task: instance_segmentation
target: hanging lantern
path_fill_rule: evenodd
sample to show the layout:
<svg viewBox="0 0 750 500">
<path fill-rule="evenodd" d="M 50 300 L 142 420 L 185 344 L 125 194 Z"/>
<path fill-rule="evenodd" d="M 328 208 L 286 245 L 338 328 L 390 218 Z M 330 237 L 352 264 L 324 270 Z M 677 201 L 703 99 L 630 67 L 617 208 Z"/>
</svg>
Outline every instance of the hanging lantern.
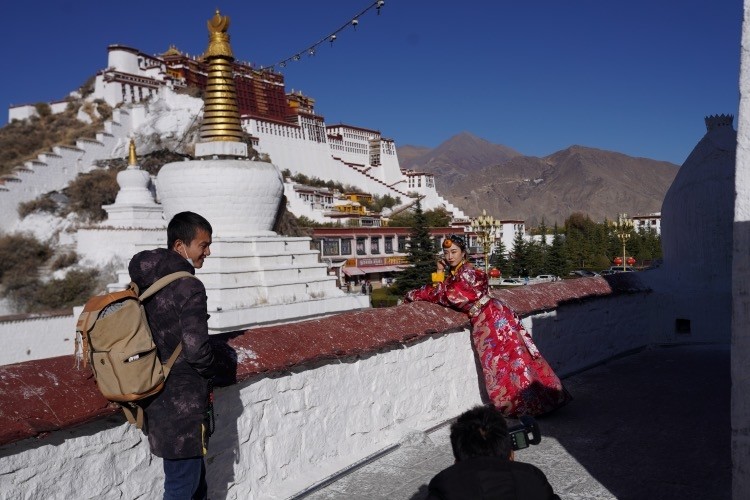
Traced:
<svg viewBox="0 0 750 500">
<path fill-rule="evenodd" d="M 626 261 L 627 265 L 631 266 L 631 267 L 635 265 L 636 261 L 636 259 L 635 259 L 631 256 L 632 257 L 628 257 Z"/>
<path fill-rule="evenodd" d="M 489 276 L 492 278 L 499 278 L 501 275 L 501 271 L 496 268 L 492 268 L 489 273 Z"/>
<path fill-rule="evenodd" d="M 332 46 L 334 41 L 335 41 L 337 37 L 334 33 L 334 35 L 331 35 L 329 39 L 330 45 Z"/>
<path fill-rule="evenodd" d="M 613 263 L 617 266 L 618 266 L 622 265 L 623 261 L 621 257 L 616 257 L 613 259 Z"/>
<path fill-rule="evenodd" d="M 356 31 L 356 29 L 359 21 L 356 18 L 351 21 L 351 24 Z"/>
<path fill-rule="evenodd" d="M 378 0 L 377 5 L 377 15 L 380 15 L 380 10 L 383 6 L 385 2 L 384 0 Z"/>
</svg>

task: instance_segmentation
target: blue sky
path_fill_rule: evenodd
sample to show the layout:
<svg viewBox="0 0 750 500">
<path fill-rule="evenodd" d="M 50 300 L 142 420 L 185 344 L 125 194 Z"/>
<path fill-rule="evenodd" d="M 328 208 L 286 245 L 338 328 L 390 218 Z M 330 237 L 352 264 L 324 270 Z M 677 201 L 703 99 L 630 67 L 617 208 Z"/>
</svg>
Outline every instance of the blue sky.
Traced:
<svg viewBox="0 0 750 500">
<path fill-rule="evenodd" d="M 400 145 L 435 146 L 463 130 L 527 154 L 541 157 L 575 144 L 681 164 L 706 131 L 702 120 L 707 114 L 737 113 L 742 0 L 631 0 L 627 1 L 573 0 L 509 1 L 387 0 L 379 16 L 374 9 L 361 16 L 357 29 L 345 29 L 333 44 L 323 43 L 312 57 L 305 55 L 283 68 L 288 90 L 300 90 L 316 99 L 316 110 L 331 124 L 343 123 L 376 129 Z M 189 54 L 201 53 L 207 46 L 206 21 L 217 7 L 231 17 L 230 37 L 236 58 L 267 66 L 296 54 L 340 27 L 373 2 L 366 0 L 285 1 L 281 2 L 163 0 L 118 2 L 50 1 L 13 2 L 4 7 L 0 46 L 5 70 L 0 82 L 0 124 L 7 122 L 7 105 L 59 100 L 105 66 L 108 44 L 125 44 L 153 54 L 165 51 L 171 43 Z"/>
</svg>

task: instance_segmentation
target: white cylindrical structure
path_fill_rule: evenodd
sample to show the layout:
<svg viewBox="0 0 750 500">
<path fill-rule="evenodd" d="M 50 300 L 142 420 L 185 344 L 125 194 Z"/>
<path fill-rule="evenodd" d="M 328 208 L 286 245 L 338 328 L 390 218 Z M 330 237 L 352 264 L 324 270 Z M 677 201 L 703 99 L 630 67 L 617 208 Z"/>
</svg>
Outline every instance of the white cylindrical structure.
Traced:
<svg viewBox="0 0 750 500">
<path fill-rule="evenodd" d="M 197 212 L 212 224 L 214 238 L 257 236 L 268 236 L 277 234 L 272 230 L 283 191 L 282 177 L 278 169 L 271 163 L 247 160 L 222 160 L 187 161 L 171 163 L 163 166 L 157 177 L 158 196 L 163 206 L 165 220 L 169 221 L 175 214 L 185 211 Z"/>
</svg>

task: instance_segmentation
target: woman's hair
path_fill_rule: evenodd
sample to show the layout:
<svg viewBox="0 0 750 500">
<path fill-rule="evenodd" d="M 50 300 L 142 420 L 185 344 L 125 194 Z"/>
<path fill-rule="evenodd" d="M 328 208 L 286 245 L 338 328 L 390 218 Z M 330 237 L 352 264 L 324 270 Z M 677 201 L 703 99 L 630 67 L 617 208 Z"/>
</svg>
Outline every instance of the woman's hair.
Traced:
<svg viewBox="0 0 750 500">
<path fill-rule="evenodd" d="M 444 248 L 449 248 L 453 244 L 459 247 L 462 251 L 466 252 L 466 242 L 463 236 L 455 234 L 451 234 L 443 241 L 442 246 Z"/>
<path fill-rule="evenodd" d="M 451 426 L 450 438 L 453 451 L 456 462 L 476 457 L 494 457 L 509 458 L 511 450 L 511 443 L 505 418 L 499 410 L 491 406 L 477 406 L 459 416 Z"/>
</svg>

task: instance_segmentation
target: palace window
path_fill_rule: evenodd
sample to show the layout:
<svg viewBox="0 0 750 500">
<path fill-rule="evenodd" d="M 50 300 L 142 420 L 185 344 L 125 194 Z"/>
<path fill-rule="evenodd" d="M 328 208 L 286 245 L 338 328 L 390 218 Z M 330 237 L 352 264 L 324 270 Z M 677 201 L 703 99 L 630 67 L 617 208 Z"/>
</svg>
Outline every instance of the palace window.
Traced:
<svg viewBox="0 0 750 500">
<path fill-rule="evenodd" d="M 356 241 L 356 251 L 357 255 L 366 255 L 366 238 L 362 237 L 358 237 Z"/>
<path fill-rule="evenodd" d="M 350 239 L 342 239 L 341 242 L 341 255 L 351 255 L 352 251 L 352 244 L 351 246 L 352 240 Z"/>
<path fill-rule="evenodd" d="M 407 250 L 406 245 L 406 237 L 404 236 L 398 236 L 397 246 L 399 254 L 400 253 L 406 253 Z"/>
<path fill-rule="evenodd" d="M 339 239 L 326 239 L 323 243 L 323 255 L 329 256 L 330 255 L 339 255 Z"/>
<path fill-rule="evenodd" d="M 384 237 L 384 249 L 385 253 L 390 254 L 394 253 L 393 252 L 393 237 L 391 236 L 387 236 L 389 237 Z"/>
<path fill-rule="evenodd" d="M 371 240 L 371 254 L 379 254 L 380 252 L 380 237 L 372 237 Z"/>
</svg>

